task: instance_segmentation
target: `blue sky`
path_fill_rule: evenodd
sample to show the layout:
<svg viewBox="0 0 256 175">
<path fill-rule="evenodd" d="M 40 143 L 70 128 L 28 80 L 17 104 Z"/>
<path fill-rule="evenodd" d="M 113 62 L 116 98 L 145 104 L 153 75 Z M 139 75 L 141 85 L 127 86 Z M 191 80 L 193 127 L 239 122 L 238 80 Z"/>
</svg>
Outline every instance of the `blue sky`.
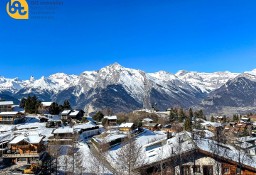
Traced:
<svg viewBox="0 0 256 175">
<path fill-rule="evenodd" d="M 183 0 L 61 0 L 65 3 L 55 11 L 54 18 L 49 20 L 45 19 L 13 20 L 7 15 L 5 7 L 8 0 L 0 0 L 0 75 L 7 77 L 19 77 L 26 80 L 32 75 L 37 78 L 43 75 L 47 76 L 53 73 L 62 72 L 70 74 L 79 74 L 85 70 L 97 70 L 112 63 L 117 62 L 126 67 L 140 69 L 150 72 L 164 70 L 174 73 L 181 69 L 192 71 L 203 71 L 208 72 L 228 70 L 234 72 L 241 72 L 256 68 L 256 25 L 255 0 L 224 0 Z"/>
</svg>

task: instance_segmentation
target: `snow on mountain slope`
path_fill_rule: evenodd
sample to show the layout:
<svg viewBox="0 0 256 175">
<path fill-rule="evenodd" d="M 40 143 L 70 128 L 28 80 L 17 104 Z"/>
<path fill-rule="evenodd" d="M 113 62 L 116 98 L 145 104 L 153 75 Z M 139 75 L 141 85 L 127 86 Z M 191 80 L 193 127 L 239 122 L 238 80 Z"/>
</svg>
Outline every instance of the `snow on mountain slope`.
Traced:
<svg viewBox="0 0 256 175">
<path fill-rule="evenodd" d="M 220 87 L 224 84 L 229 80 L 234 78 L 238 75 L 240 74 L 236 73 L 232 73 L 227 71 L 223 72 L 204 73 L 196 72 L 191 72 L 180 70 L 182 71 L 178 71 L 175 75 L 179 78 L 183 80 L 193 86 L 198 88 L 203 92 L 209 93 L 210 92 Z"/>
<path fill-rule="evenodd" d="M 34 77 L 32 77 L 28 80 L 19 80 L 18 78 L 10 79 L 2 77 L 0 77 L 0 91 L 7 91 L 12 93 L 16 93 L 21 90 L 24 89 L 26 90 L 22 93 L 30 93 L 31 91 L 36 89 L 40 91 L 45 91 L 43 90 L 51 91 L 55 93 L 56 93 L 75 84 L 77 84 L 78 80 L 78 76 L 74 75 L 69 75 L 62 73 L 58 73 L 52 75 L 48 77 L 44 77 L 44 76 L 39 79 L 34 79 Z"/>
<path fill-rule="evenodd" d="M 89 90 L 89 89 L 97 87 L 100 88 L 104 88 L 108 86 L 109 85 L 118 85 L 118 84 L 122 85 L 129 94 L 136 99 L 140 101 L 142 100 L 142 97 L 144 89 L 145 73 L 139 70 L 131 69 L 122 67 L 122 66 L 117 63 L 113 64 L 105 67 L 97 71 L 86 71 L 81 74 L 79 78 L 79 84 L 82 86 L 80 94 L 84 93 L 84 92 Z"/>
<path fill-rule="evenodd" d="M 4 91 L 8 91 L 13 92 L 20 90 L 23 86 L 20 84 L 22 84 L 21 80 L 20 80 L 17 78 L 12 79 L 6 78 L 5 78 L 1 76 L 0 79 L 0 92 Z"/>
</svg>

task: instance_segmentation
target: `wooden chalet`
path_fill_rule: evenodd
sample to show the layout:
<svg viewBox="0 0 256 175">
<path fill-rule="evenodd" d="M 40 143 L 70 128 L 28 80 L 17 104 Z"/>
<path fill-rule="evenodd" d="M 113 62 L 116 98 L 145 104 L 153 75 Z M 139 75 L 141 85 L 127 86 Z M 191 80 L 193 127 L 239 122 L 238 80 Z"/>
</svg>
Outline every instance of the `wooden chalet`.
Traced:
<svg viewBox="0 0 256 175">
<path fill-rule="evenodd" d="M 11 111 L 9 112 L 0 112 L 0 124 L 17 124 L 23 122 L 25 118 L 25 114 L 20 112 L 17 112 Z"/>
<path fill-rule="evenodd" d="M 134 130 L 135 128 L 135 127 L 134 123 L 122 123 L 119 127 L 119 131 L 124 132 L 130 132 Z"/>
<path fill-rule="evenodd" d="M 13 101 L 0 101 L 0 112 L 7 112 L 12 111 L 12 106 L 14 105 Z"/>
<path fill-rule="evenodd" d="M 39 154 L 44 150 L 43 141 L 43 136 L 37 135 L 18 135 L 20 136 L 16 136 L 13 140 L 8 143 L 9 150 L 8 150 L 3 154 L 3 158 L 6 160 L 15 164 L 27 164 L 38 163 L 39 158 Z"/>
</svg>

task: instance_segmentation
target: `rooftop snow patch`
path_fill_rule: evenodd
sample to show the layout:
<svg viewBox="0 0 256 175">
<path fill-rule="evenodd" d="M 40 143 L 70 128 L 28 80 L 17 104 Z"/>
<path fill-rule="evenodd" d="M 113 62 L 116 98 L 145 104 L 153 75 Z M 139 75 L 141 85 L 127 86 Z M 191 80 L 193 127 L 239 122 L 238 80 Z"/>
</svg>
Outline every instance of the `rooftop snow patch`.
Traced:
<svg viewBox="0 0 256 175">
<path fill-rule="evenodd" d="M 0 101 L 0 105 L 13 105 L 14 104 L 13 101 Z"/>
<path fill-rule="evenodd" d="M 51 106 L 53 102 L 41 102 L 41 103 L 43 107 L 47 107 Z"/>
<path fill-rule="evenodd" d="M 35 135 L 20 135 L 16 137 L 9 143 L 12 144 L 16 144 L 22 141 L 28 142 L 28 143 L 32 144 L 36 144 L 40 143 L 43 138 L 43 136 Z"/>
<path fill-rule="evenodd" d="M 120 127 L 129 128 L 130 128 L 135 124 L 131 123 L 123 123 L 118 127 L 122 128 Z"/>
<path fill-rule="evenodd" d="M 103 117 L 109 120 L 117 120 L 117 116 L 105 116 Z"/>
<path fill-rule="evenodd" d="M 67 115 L 72 111 L 70 110 L 65 110 L 60 114 L 63 115 Z"/>
<path fill-rule="evenodd" d="M 53 131 L 54 134 L 59 134 L 72 133 L 73 134 L 74 133 L 74 129 L 69 127 L 61 127 L 63 128 L 58 128 Z"/>
</svg>

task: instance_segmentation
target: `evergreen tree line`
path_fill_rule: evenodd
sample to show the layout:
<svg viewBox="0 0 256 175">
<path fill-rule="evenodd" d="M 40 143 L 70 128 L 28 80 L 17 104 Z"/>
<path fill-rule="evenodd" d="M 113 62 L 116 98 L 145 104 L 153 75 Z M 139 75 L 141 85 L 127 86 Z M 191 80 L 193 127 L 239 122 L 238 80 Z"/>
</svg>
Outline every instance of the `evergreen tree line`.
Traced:
<svg viewBox="0 0 256 175">
<path fill-rule="evenodd" d="M 191 131 L 192 129 L 192 127 L 197 128 L 198 128 L 200 124 L 198 123 L 196 119 L 199 118 L 206 120 L 206 117 L 201 109 L 196 111 L 193 111 L 191 107 L 188 111 L 187 111 L 182 108 L 172 108 L 170 109 L 169 122 L 173 122 L 178 121 L 176 122 L 183 123 L 184 121 L 184 129 L 188 131 Z M 192 119 L 194 122 L 193 126 L 192 124 Z"/>
<path fill-rule="evenodd" d="M 39 113 L 39 109 L 41 105 L 41 101 L 34 95 L 35 96 L 30 96 L 30 95 L 26 98 L 23 97 L 20 102 L 20 105 L 18 105 L 22 108 L 24 108 L 26 113 L 35 114 Z M 62 105 L 60 105 L 56 102 L 53 102 L 49 108 L 49 113 L 53 115 L 58 115 L 61 111 L 71 109 L 71 106 L 69 101 L 67 100 L 65 100 Z"/>
</svg>

